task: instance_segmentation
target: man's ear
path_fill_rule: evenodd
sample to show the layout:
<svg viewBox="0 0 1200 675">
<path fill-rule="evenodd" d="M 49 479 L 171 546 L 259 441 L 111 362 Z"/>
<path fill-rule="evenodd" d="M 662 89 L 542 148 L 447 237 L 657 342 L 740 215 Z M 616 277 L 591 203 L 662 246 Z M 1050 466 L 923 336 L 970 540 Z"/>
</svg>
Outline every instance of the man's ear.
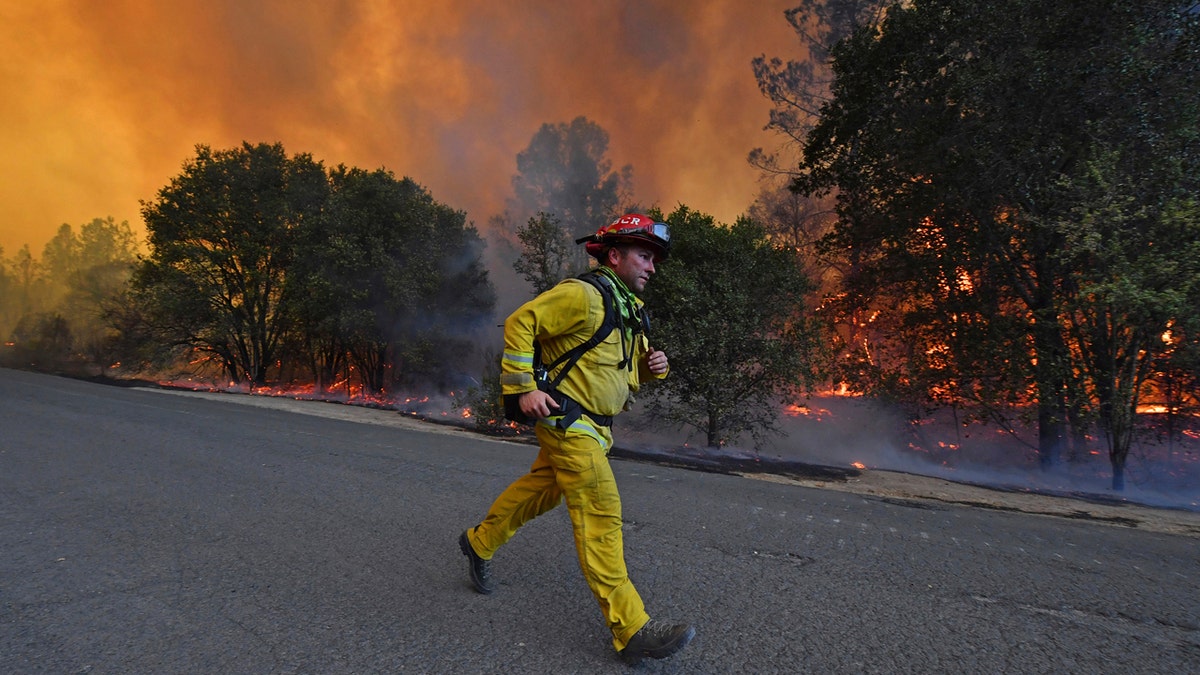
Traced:
<svg viewBox="0 0 1200 675">
<path fill-rule="evenodd" d="M 610 266 L 616 266 L 621 261 L 622 252 L 620 248 L 615 246 L 610 246 L 606 252 L 606 259 Z"/>
</svg>

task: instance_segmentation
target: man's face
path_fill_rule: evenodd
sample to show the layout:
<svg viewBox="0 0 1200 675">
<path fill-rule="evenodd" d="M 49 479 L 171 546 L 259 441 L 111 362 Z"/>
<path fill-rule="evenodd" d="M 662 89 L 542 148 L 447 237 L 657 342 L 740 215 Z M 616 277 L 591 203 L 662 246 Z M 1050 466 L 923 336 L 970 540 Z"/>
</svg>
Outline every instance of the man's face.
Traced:
<svg viewBox="0 0 1200 675">
<path fill-rule="evenodd" d="M 610 249 L 609 256 L 610 267 L 633 293 L 642 293 L 650 277 L 655 271 L 654 261 L 655 255 L 653 250 L 639 245 L 634 244 L 629 246 Z"/>
</svg>

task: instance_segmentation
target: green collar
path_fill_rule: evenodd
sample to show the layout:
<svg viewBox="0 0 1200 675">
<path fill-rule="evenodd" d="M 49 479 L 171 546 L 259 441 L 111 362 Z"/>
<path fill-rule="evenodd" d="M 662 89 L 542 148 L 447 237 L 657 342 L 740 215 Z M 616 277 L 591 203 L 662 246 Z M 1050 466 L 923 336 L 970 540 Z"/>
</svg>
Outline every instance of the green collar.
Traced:
<svg viewBox="0 0 1200 675">
<path fill-rule="evenodd" d="M 621 316 L 622 335 L 632 334 L 636 327 L 640 328 L 642 323 L 640 311 L 641 302 L 610 267 L 602 264 L 599 271 L 612 281 L 615 294 L 616 307 Z"/>
<path fill-rule="evenodd" d="M 600 268 L 600 272 L 606 275 L 609 279 L 613 281 L 615 288 L 619 291 L 621 298 L 624 302 L 634 302 L 637 298 L 628 288 L 615 272 L 613 269 L 603 264 Z"/>
</svg>

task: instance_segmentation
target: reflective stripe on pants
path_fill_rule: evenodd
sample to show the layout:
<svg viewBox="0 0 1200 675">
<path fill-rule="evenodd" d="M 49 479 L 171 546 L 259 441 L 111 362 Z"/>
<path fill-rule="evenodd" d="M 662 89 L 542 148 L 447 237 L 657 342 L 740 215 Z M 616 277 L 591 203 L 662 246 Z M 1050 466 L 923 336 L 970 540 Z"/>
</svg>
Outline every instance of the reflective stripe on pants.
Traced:
<svg viewBox="0 0 1200 675">
<path fill-rule="evenodd" d="M 622 522 L 620 498 L 606 452 L 612 441 L 608 430 L 587 424 L 588 430 L 562 430 L 540 422 L 535 428 L 541 449 L 528 473 L 515 481 L 496 499 L 483 522 L 469 536 L 472 546 L 481 558 L 488 559 L 528 521 L 554 508 L 561 499 L 565 499 L 572 524 L 580 567 L 612 633 L 614 647 L 619 651 L 649 619 L 640 596 L 629 579 L 623 553 Z"/>
</svg>

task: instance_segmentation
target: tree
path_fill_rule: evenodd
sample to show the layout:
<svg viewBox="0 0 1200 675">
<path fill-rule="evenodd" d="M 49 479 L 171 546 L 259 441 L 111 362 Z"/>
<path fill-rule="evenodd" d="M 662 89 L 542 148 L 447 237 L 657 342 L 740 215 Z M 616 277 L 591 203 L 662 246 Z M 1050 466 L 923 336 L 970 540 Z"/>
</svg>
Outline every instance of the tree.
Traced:
<svg viewBox="0 0 1200 675">
<path fill-rule="evenodd" d="M 860 27 L 878 25 L 883 18 L 887 0 L 797 0 L 797 6 L 785 11 L 783 16 L 797 35 L 801 59 L 789 60 L 762 55 L 752 60 L 752 67 L 760 92 L 773 104 L 765 130 L 774 131 L 783 141 L 773 150 L 758 148 L 751 151 L 747 161 L 762 171 L 761 189 L 749 210 L 749 216 L 764 226 L 776 243 L 794 247 L 803 258 L 805 272 L 819 287 L 818 299 L 836 297 L 842 276 L 849 273 L 847 262 L 836 255 L 824 255 L 816 243 L 829 232 L 836 218 L 834 193 L 815 195 L 793 189 L 794 180 L 801 176 L 800 155 L 806 137 L 820 118 L 822 108 L 830 99 L 830 87 L 834 78 L 831 55 L 833 47 Z M 870 313 L 852 310 L 837 314 L 838 303 L 823 302 L 822 313 L 826 318 L 827 342 L 851 345 L 869 343 Z"/>
<path fill-rule="evenodd" d="M 422 264 L 414 267 L 417 275 L 412 284 L 418 300 L 406 325 L 398 366 L 407 364 L 406 368 L 397 368 L 398 373 L 406 375 L 409 382 L 420 380 L 444 387 L 459 385 L 447 379 L 448 375 L 459 376 L 465 358 L 473 349 L 472 335 L 490 319 L 497 296 L 482 261 L 483 242 L 474 226 L 467 221 L 465 213 L 438 202 L 423 187 L 419 193 L 419 218 L 415 220 L 413 242 Z"/>
<path fill-rule="evenodd" d="M 1131 274 L 1149 262 L 1191 272 L 1191 208 L 1182 195 L 1195 194 L 1196 73 L 1182 64 L 1194 62 L 1197 18 L 1194 3 L 1168 2 L 1045 3 L 1033 0 L 1001 6 L 980 1 L 921 0 L 891 9 L 881 29 L 862 28 L 834 49 L 834 94 L 808 138 L 797 187 L 813 195 L 837 191 L 839 222 L 824 242 L 827 251 L 841 251 L 849 270 L 841 299 L 846 307 L 877 312 L 911 345 L 895 342 L 891 363 L 863 353 L 858 361 L 874 370 L 865 377 L 879 386 L 937 403 L 968 403 L 990 412 L 1030 401 L 1036 406 L 1040 454 L 1046 466 L 1056 463 L 1067 423 L 1082 424 L 1082 410 L 1094 399 L 1111 441 L 1115 486 L 1123 463 L 1142 360 L 1171 320 L 1196 310 L 1171 301 L 1179 288 L 1193 288 L 1190 280 L 1164 282 L 1159 274 Z M 1157 247 L 1152 261 L 1144 256 L 1148 232 Z"/>
<path fill-rule="evenodd" d="M 57 312 L 36 312 L 24 314 L 13 331 L 14 353 L 11 357 L 16 365 L 54 372 L 62 371 L 67 365 L 75 343 L 67 319 Z"/>
<path fill-rule="evenodd" d="M 1165 438 L 1168 450 L 1172 449 L 1187 429 L 1188 421 L 1200 415 L 1200 318 L 1190 326 L 1186 326 L 1174 321 L 1161 337 L 1165 347 L 1155 361 L 1147 378 L 1141 400 L 1160 406 L 1163 412 L 1157 429 Z"/>
<path fill-rule="evenodd" d="M 15 260 L 0 267 L 13 267 L 14 273 L 0 269 L 0 327 L 6 334 L 9 327 L 18 326 L 21 339 L 30 341 L 36 334 L 40 363 L 54 362 L 56 368 L 93 368 L 109 365 L 111 355 L 108 348 L 113 336 L 105 315 L 123 294 L 137 252 L 133 234 L 127 222 L 116 223 L 111 216 L 106 219 L 97 218 L 82 226 L 77 233 L 71 225 L 63 224 L 43 249 L 41 261 L 35 261 L 26 246 Z M 69 351 L 52 354 L 46 350 L 59 348 Z"/>
<path fill-rule="evenodd" d="M 243 144 L 240 148 L 214 151 L 205 145 L 197 146 L 195 155 L 153 201 L 141 203 L 152 250 L 134 276 L 134 287 L 159 335 L 171 344 L 188 346 L 216 358 L 232 382 L 266 383 L 268 369 L 276 363 L 280 342 L 288 328 L 285 275 L 294 255 L 292 231 L 318 214 L 328 188 L 323 167 L 306 154 L 288 157 L 281 144 Z"/>
<path fill-rule="evenodd" d="M 44 246 L 41 259 L 41 270 L 51 294 L 46 300 L 47 306 L 55 307 L 64 299 L 70 281 L 77 273 L 80 267 L 81 247 L 80 240 L 75 236 L 72 225 L 63 223 L 53 238 Z"/>
<path fill-rule="evenodd" d="M 836 258 L 822 255 L 817 244 L 832 227 L 835 217 L 833 199 L 817 199 L 806 196 L 790 189 L 790 179 L 788 185 L 780 186 L 777 181 L 769 180 L 748 209 L 748 217 L 763 226 L 775 244 L 792 248 L 800 255 L 803 272 L 821 289 L 832 293 L 842 271 Z"/>
<path fill-rule="evenodd" d="M 6 341 L 10 330 L 19 318 L 16 312 L 16 282 L 9 270 L 10 265 L 4 254 L 3 247 L 0 247 L 0 342 Z"/>
<path fill-rule="evenodd" d="M 22 316 L 34 310 L 38 306 L 37 297 L 43 282 L 42 266 L 34 257 L 27 243 L 21 248 L 10 262 L 11 276 L 12 282 L 16 290 L 16 315 Z"/>
<path fill-rule="evenodd" d="M 572 244 L 565 236 L 558 218 L 544 213 L 539 213 L 535 218 L 530 218 L 526 225 L 517 230 L 517 234 L 522 246 L 523 251 L 512 267 L 531 285 L 534 296 L 551 288 L 569 274 L 571 262 L 574 258 Z"/>
<path fill-rule="evenodd" d="M 834 46 L 862 26 L 876 26 L 882 19 L 886 0 L 797 0 L 797 6 L 784 12 L 785 18 L 799 38 L 803 59 L 785 61 L 778 57 L 759 56 L 752 60 L 752 67 L 760 92 L 772 102 L 772 108 L 766 129 L 776 132 L 784 138 L 783 146 L 776 153 L 757 148 L 750 153 L 749 162 L 769 174 L 782 174 L 791 178 L 799 174 L 797 167 L 792 160 L 798 150 L 803 147 L 807 135 L 820 117 L 822 108 L 829 100 L 829 90 L 833 79 L 831 50 Z"/>
<path fill-rule="evenodd" d="M 113 314 L 113 321 L 137 341 L 188 348 L 214 360 L 232 381 L 265 385 L 270 368 L 278 378 L 293 381 L 308 371 L 322 390 L 356 378 L 362 389 L 380 393 L 419 378 L 446 380 L 470 349 L 469 333 L 491 310 L 495 295 L 480 259 L 482 241 L 463 213 L 435 201 L 425 189 L 407 177 L 398 181 L 389 171 L 339 167 L 329 172 L 305 153 L 288 157 L 281 145 L 243 145 L 239 148 L 215 152 L 203 145 L 153 203 L 143 203 L 152 249 L 133 278 L 134 307 Z M 139 357 L 157 361 L 162 350 L 140 349 Z"/>
<path fill-rule="evenodd" d="M 581 116 L 568 123 L 543 124 L 532 138 L 527 148 L 516 156 L 518 173 L 512 179 L 514 198 L 509 207 L 510 216 L 521 222 L 544 215 L 557 221 L 563 232 L 563 240 L 571 240 L 594 232 L 613 218 L 627 198 L 632 178 L 632 168 L 628 165 L 617 171 L 612 170 L 612 162 L 607 158 L 609 134 L 597 124 Z M 567 247 L 570 262 L 559 279 L 587 267 L 586 254 L 574 247 Z"/>
<path fill-rule="evenodd" d="M 41 315 L 52 313 L 54 308 L 50 301 L 54 290 L 49 285 L 43 264 L 32 255 L 29 245 L 25 243 L 12 258 L 0 258 L 0 311 L 0 338 L 13 344 L 7 346 L 19 349 L 17 327 L 21 325 L 20 336 L 31 335 L 29 327 Z"/>
<path fill-rule="evenodd" d="M 1185 335 L 1200 321 L 1195 299 L 1200 296 L 1200 207 L 1193 194 L 1170 195 L 1145 185 L 1145 174 L 1120 168 L 1121 157 L 1109 155 L 1087 163 L 1088 173 L 1077 179 L 1064 179 L 1064 189 L 1072 191 L 1077 205 L 1058 225 L 1067 244 L 1060 253 L 1074 272 L 1076 291 L 1064 302 L 1063 310 L 1071 344 L 1077 351 L 1077 360 L 1097 403 L 1097 415 L 1113 467 L 1113 489 L 1123 489 L 1125 463 L 1136 426 L 1136 412 L 1145 383 L 1165 356 L 1174 354 L 1184 362 L 1187 352 L 1183 349 L 1172 350 L 1169 335 L 1173 328 Z M 1182 187 L 1190 181 L 1178 175 L 1172 183 Z"/>
<path fill-rule="evenodd" d="M 399 179 L 384 169 L 369 171 L 341 166 L 330 172 L 330 195 L 323 214 L 300 231 L 301 253 L 289 279 L 294 292 L 298 335 L 319 384 L 325 389 L 337 377 L 349 378 L 343 367 L 351 364 L 365 390 L 384 393 L 394 384 L 424 378 L 439 378 L 460 361 L 471 345 L 465 336 L 490 313 L 495 297 L 480 259 L 482 243 L 473 227 L 466 225 L 465 215 L 435 201 L 425 189 L 409 178 Z"/>
<path fill-rule="evenodd" d="M 672 256 L 659 266 L 657 277 L 647 291 L 647 306 L 653 316 L 651 341 L 670 355 L 672 375 L 649 389 L 649 411 L 657 419 L 692 427 L 703 433 L 709 446 L 720 446 L 748 433 L 759 444 L 777 423 L 778 398 L 812 382 L 815 376 L 816 332 L 803 311 L 804 294 L 811 290 L 794 248 L 773 245 L 760 225 L 743 219 L 728 227 L 715 223 L 712 217 L 681 206 L 666 219 L 672 230 Z"/>
<path fill-rule="evenodd" d="M 73 248 L 76 254 L 71 271 L 64 280 L 65 294 L 59 310 L 68 318 L 75 341 L 75 346 L 87 361 L 102 368 L 109 365 L 116 358 L 112 348 L 116 336 L 108 318 L 120 303 L 125 302 L 125 291 L 137 258 L 137 248 L 132 230 L 127 221 L 117 222 L 110 216 L 104 219 L 96 218 L 81 226 Z"/>
</svg>

